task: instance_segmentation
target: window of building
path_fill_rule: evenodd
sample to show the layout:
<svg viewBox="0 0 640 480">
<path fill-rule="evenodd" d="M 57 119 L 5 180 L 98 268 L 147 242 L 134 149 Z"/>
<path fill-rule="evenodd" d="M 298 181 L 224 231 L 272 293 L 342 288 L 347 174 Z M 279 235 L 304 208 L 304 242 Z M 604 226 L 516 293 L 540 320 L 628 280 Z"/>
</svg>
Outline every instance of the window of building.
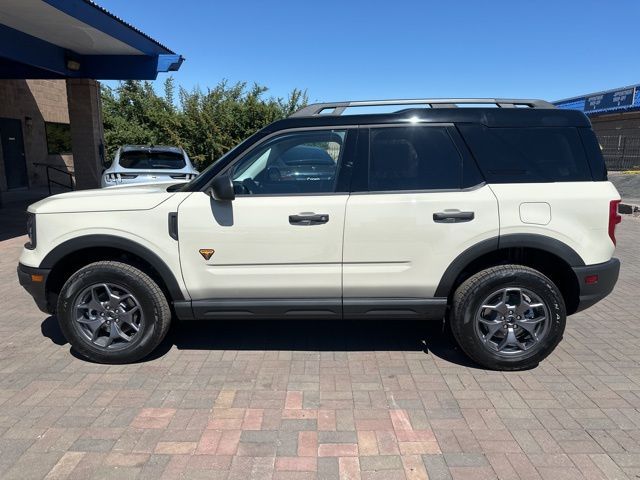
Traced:
<svg viewBox="0 0 640 480">
<path fill-rule="evenodd" d="M 48 154 L 54 155 L 71 154 L 72 150 L 71 143 L 71 136 L 70 125 L 68 124 L 49 122 L 45 122 L 45 127 L 46 133 Z"/>
<path fill-rule="evenodd" d="M 425 126 L 381 128 L 371 130 L 370 154 L 369 191 L 392 191 L 442 189 L 459 189 L 461 184 L 462 159 L 445 128 Z"/>
</svg>

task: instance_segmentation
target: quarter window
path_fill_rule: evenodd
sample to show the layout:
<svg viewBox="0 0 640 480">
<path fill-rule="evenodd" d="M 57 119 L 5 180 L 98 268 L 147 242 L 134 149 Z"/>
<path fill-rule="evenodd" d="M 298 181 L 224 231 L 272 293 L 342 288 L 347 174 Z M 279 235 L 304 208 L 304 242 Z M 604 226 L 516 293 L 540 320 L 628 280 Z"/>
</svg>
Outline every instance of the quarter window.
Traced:
<svg viewBox="0 0 640 480">
<path fill-rule="evenodd" d="M 369 191 L 393 191 L 439 189 L 459 189 L 461 184 L 462 160 L 445 127 L 410 126 L 371 129 L 369 172 Z"/>
<path fill-rule="evenodd" d="M 474 155 L 488 183 L 523 183 L 587 181 L 592 179 L 587 158 L 577 129 L 572 127 L 489 128 L 478 125 L 460 125 L 459 129 Z"/>
<path fill-rule="evenodd" d="M 335 191 L 336 181 L 346 139 L 346 130 L 329 130 L 325 131 L 311 131 L 291 133 L 276 137 L 252 152 L 232 168 L 232 176 L 235 190 L 237 195 L 268 194 L 296 194 L 329 193 Z"/>
</svg>

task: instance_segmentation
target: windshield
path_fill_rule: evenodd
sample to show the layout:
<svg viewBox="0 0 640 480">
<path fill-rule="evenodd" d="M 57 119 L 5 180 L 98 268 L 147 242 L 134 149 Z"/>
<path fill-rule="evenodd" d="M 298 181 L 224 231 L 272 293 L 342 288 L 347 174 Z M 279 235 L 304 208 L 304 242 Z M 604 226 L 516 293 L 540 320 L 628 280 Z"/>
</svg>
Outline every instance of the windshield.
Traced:
<svg viewBox="0 0 640 480">
<path fill-rule="evenodd" d="M 185 167 L 185 161 L 182 153 L 170 152 L 142 151 L 128 151 L 120 153 L 119 164 L 120 166 L 127 169 L 181 169 Z"/>
</svg>

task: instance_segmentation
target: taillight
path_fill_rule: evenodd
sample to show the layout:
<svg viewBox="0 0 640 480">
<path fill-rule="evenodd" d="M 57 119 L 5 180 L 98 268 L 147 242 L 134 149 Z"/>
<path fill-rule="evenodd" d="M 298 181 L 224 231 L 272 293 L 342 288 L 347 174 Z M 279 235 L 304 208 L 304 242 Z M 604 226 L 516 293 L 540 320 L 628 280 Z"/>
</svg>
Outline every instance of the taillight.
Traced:
<svg viewBox="0 0 640 480">
<path fill-rule="evenodd" d="M 618 207 L 621 201 L 622 200 L 612 200 L 610 202 L 609 215 L 609 219 L 608 232 L 611 239 L 614 245 L 616 245 L 616 241 L 615 232 L 616 225 L 620 223 L 622 219 L 621 215 L 618 212 Z"/>
</svg>

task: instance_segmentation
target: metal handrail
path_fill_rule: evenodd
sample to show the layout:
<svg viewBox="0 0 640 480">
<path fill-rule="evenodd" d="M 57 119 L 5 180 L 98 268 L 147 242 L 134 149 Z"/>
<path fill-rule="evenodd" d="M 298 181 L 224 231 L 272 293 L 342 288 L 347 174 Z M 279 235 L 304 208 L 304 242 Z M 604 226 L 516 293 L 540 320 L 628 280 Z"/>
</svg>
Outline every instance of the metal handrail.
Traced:
<svg viewBox="0 0 640 480">
<path fill-rule="evenodd" d="M 351 101 L 320 103 L 311 104 L 297 111 L 290 117 L 304 117 L 322 115 L 338 116 L 342 115 L 346 108 L 353 107 L 407 105 L 426 105 L 432 108 L 455 108 L 459 104 L 481 104 L 492 105 L 502 108 L 526 107 L 531 108 L 556 109 L 556 106 L 543 100 L 531 99 L 475 98 L 432 98 L 430 99 L 407 99 L 385 100 Z M 326 110 L 332 110 L 329 112 L 323 112 Z"/>
<path fill-rule="evenodd" d="M 51 185 L 54 184 L 74 191 L 74 173 L 72 169 L 72 171 L 64 170 L 55 166 L 46 163 L 36 162 L 32 163 L 36 166 L 42 166 L 46 167 L 46 173 L 48 190 L 50 196 L 52 193 Z M 67 175 L 69 178 L 69 184 L 61 183 L 55 180 L 51 179 L 50 174 L 50 169 L 60 173 Z"/>
</svg>

